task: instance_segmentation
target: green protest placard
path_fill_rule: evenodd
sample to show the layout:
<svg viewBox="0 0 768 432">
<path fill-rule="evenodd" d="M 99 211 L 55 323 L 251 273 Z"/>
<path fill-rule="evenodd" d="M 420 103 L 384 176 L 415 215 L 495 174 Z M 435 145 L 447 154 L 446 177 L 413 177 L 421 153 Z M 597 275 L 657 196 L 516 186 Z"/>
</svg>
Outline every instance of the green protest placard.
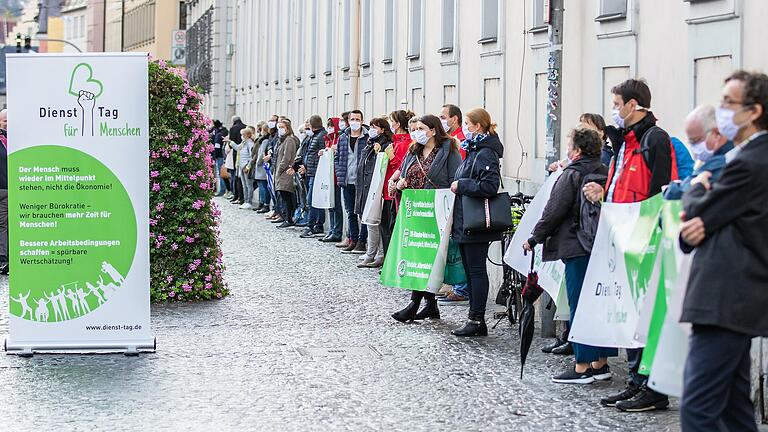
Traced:
<svg viewBox="0 0 768 432">
<path fill-rule="evenodd" d="M 414 190 L 406 189 L 402 195 L 399 210 L 389 249 L 387 252 L 381 275 L 381 283 L 386 286 L 412 290 L 436 292 L 442 284 L 444 274 L 452 217 L 454 195 L 449 189 L 429 190 Z"/>
</svg>

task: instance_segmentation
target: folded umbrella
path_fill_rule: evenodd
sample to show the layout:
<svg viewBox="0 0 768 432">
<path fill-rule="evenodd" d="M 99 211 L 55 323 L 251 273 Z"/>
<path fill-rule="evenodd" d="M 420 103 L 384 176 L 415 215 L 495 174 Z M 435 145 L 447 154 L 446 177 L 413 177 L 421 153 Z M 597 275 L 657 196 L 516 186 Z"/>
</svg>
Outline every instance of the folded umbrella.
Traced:
<svg viewBox="0 0 768 432">
<path fill-rule="evenodd" d="M 524 366 L 532 341 L 534 332 L 535 310 L 534 303 L 544 291 L 538 284 L 538 274 L 534 271 L 535 251 L 532 251 L 531 266 L 527 279 L 521 294 L 523 305 L 520 320 L 519 333 L 520 331 L 520 348 L 521 370 L 521 378 L 522 380 Z"/>
<path fill-rule="evenodd" d="M 301 178 L 300 174 L 294 172 L 294 183 L 296 188 L 296 192 L 298 199 L 299 208 L 303 210 L 307 210 L 307 204 L 306 200 L 307 194 L 306 186 Z"/>
</svg>

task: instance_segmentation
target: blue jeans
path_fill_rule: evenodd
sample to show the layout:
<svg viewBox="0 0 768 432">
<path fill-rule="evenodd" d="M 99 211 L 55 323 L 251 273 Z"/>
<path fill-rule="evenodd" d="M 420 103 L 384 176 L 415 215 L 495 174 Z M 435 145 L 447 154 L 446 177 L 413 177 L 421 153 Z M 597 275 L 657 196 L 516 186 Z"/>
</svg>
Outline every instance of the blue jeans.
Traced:
<svg viewBox="0 0 768 432">
<path fill-rule="evenodd" d="M 347 215 L 348 229 L 348 238 L 353 242 L 357 242 L 360 238 L 360 228 L 358 218 L 354 211 L 356 190 L 355 185 L 348 185 L 340 187 L 342 190 L 344 209 Z"/>
<path fill-rule="evenodd" d="M 221 196 L 227 191 L 225 179 L 221 178 L 220 171 L 226 160 L 222 157 L 219 158 L 216 158 L 215 165 L 216 168 L 215 175 L 218 182 L 218 187 L 217 196 Z"/>
<path fill-rule="evenodd" d="M 565 275 L 566 287 L 570 310 L 570 323 L 571 327 L 575 316 L 578 303 L 589 261 L 590 256 L 583 256 L 574 258 L 567 258 L 563 260 L 565 264 Z M 615 348 L 603 348 L 572 342 L 572 346 L 574 350 L 576 363 L 587 363 L 597 361 L 602 358 L 614 357 L 618 356 L 618 350 Z"/>
<path fill-rule="evenodd" d="M 259 193 L 259 202 L 268 208 L 269 208 L 271 201 L 271 196 L 268 187 L 268 180 L 257 180 L 257 182 Z"/>
<path fill-rule="evenodd" d="M 329 210 L 329 217 L 330 221 L 329 232 L 329 236 L 334 237 L 341 237 L 343 228 L 343 215 L 341 191 L 341 187 L 337 185 L 334 188 L 334 201 L 335 203 L 334 208 Z"/>
<path fill-rule="evenodd" d="M 307 191 L 307 204 L 310 208 L 309 213 L 309 218 L 307 222 L 309 228 L 313 228 L 317 231 L 322 231 L 325 221 L 325 210 L 312 207 L 312 192 L 315 176 L 307 176 L 307 183 L 308 186 Z"/>
<path fill-rule="evenodd" d="M 466 298 L 469 297 L 468 287 L 468 283 L 460 283 L 462 284 L 457 284 L 453 286 L 453 291 L 455 294 Z"/>
<path fill-rule="evenodd" d="M 367 225 L 363 224 L 360 224 L 360 228 L 359 241 L 363 243 L 367 243 L 368 236 L 368 232 Z"/>
</svg>

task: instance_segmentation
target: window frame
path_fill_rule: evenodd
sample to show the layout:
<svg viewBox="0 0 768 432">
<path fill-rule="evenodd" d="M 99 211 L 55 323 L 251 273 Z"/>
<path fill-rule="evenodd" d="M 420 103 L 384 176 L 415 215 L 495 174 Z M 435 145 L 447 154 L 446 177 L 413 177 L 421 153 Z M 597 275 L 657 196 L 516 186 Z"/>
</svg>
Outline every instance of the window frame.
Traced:
<svg viewBox="0 0 768 432">
<path fill-rule="evenodd" d="M 423 26 L 423 0 L 410 0 L 409 11 L 408 51 L 406 57 L 409 60 L 418 60 L 421 56 L 421 50 Z M 417 24 L 418 28 L 414 28 Z"/>
<path fill-rule="evenodd" d="M 477 41 L 480 44 L 498 43 L 500 25 L 499 14 L 499 0 L 482 0 L 481 23 L 481 39 Z M 489 22 L 490 18 L 493 22 Z"/>
<path fill-rule="evenodd" d="M 595 19 L 596 22 L 605 22 L 610 21 L 623 20 L 627 18 L 629 7 L 629 0 L 600 0 L 599 9 L 599 15 Z M 623 12 L 605 12 L 605 3 L 612 1 L 624 1 L 624 8 Z"/>
</svg>

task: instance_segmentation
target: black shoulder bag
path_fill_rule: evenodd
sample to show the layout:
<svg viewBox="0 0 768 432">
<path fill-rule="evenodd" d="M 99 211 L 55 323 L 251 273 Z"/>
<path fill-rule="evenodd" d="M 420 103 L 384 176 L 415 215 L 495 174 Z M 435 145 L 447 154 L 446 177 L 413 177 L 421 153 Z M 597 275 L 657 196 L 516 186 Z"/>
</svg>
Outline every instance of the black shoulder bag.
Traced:
<svg viewBox="0 0 768 432">
<path fill-rule="evenodd" d="M 503 232 L 513 227 L 510 198 L 508 192 L 500 192 L 496 196 L 489 198 L 479 198 L 462 195 L 463 224 L 464 232 L 467 235 L 477 232 Z M 470 175 L 474 172 L 475 164 L 477 157 L 474 159 Z"/>
</svg>

